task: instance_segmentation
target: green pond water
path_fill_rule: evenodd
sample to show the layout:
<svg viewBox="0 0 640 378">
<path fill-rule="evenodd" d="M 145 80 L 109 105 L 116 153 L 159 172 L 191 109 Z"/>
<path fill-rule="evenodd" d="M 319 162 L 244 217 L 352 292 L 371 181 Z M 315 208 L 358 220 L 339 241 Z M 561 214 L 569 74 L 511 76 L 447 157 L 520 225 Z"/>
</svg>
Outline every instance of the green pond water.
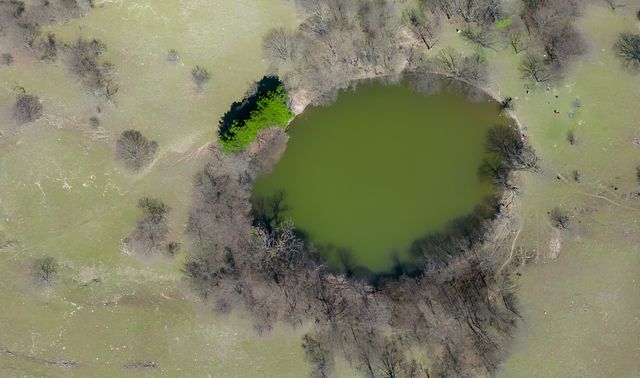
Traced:
<svg viewBox="0 0 640 378">
<path fill-rule="evenodd" d="M 323 252 L 331 265 L 340 267 L 337 250 L 346 250 L 355 264 L 379 273 L 394 266 L 394 259 L 410 261 L 408 250 L 413 240 L 430 233 L 441 231 L 454 219 L 470 213 L 492 191 L 491 186 L 477 174 L 485 156 L 485 134 L 492 125 L 508 123 L 508 118 L 500 115 L 498 104 L 488 98 L 472 101 L 447 89 L 427 96 L 415 92 L 406 84 L 384 85 L 380 83 L 359 84 L 357 90 L 341 92 L 336 102 L 327 107 L 311 107 L 293 121 L 289 129 L 290 139 L 285 153 L 273 172 L 258 179 L 254 188 L 254 196 L 270 196 L 281 190 L 285 193 L 286 215 Z"/>
</svg>

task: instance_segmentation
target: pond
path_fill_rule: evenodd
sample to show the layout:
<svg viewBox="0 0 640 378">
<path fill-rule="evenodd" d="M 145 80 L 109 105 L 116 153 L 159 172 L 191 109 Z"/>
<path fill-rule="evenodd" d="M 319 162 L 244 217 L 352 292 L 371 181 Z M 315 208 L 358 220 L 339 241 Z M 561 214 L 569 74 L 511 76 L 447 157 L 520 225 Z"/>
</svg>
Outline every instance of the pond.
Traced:
<svg viewBox="0 0 640 378">
<path fill-rule="evenodd" d="M 489 128 L 497 124 L 508 124 L 509 118 L 501 115 L 498 103 L 485 95 L 471 100 L 459 91 L 445 88 L 428 95 L 418 93 L 406 82 L 390 85 L 377 82 L 360 83 L 355 91 L 341 91 L 333 105 L 325 107 L 310 107 L 292 122 L 289 130 L 290 138 L 286 151 L 273 171 L 255 182 L 253 196 L 269 197 L 281 191 L 285 194 L 286 215 L 295 225 L 319 250 L 333 267 L 341 268 L 340 254 L 346 252 L 353 264 L 374 272 L 388 271 L 398 262 L 411 261 L 409 250 L 412 241 L 429 234 L 442 231 L 455 219 L 471 213 L 476 205 L 492 194 L 492 185 L 478 173 L 481 163 L 487 156 L 485 149 L 485 136 Z"/>
</svg>

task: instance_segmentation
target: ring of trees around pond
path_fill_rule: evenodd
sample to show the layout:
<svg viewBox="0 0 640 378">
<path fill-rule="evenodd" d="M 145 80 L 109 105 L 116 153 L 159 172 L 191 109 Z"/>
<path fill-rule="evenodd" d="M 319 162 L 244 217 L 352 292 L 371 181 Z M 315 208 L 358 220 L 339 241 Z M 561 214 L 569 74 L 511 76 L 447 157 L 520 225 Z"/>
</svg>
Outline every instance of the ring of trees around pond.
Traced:
<svg viewBox="0 0 640 378">
<path fill-rule="evenodd" d="M 515 170 L 538 170 L 536 155 L 523 139 L 518 128 L 507 122 L 487 129 L 484 146 L 487 156 L 480 170 L 482 176 L 493 184 L 497 194 L 489 197 L 468 214 L 452 221 L 440 232 L 430 233 L 413 241 L 411 248 L 412 264 L 398 264 L 391 270 L 376 274 L 364 273 L 345 264 L 349 256 L 343 256 L 341 269 L 335 269 L 286 215 L 285 195 L 251 199 L 254 182 L 277 161 L 289 137 L 281 126 L 261 133 L 260 142 L 255 148 L 244 148 L 264 127 L 254 127 L 235 143 L 232 138 L 242 132 L 234 116 L 239 114 L 245 119 L 270 119 L 269 115 L 256 116 L 256 110 L 263 111 L 273 107 L 258 105 L 263 98 L 287 104 L 278 78 L 267 77 L 257 83 L 244 100 L 233 104 L 220 123 L 220 131 L 230 142 L 221 141 L 223 148 L 215 153 L 215 158 L 195 178 L 194 203 L 187 225 L 188 242 L 185 272 L 195 290 L 220 312 L 239 310 L 250 313 L 259 332 L 268 330 L 277 322 L 284 321 L 296 325 L 312 320 L 316 325 L 304 339 L 303 347 L 317 374 L 321 376 L 332 369 L 338 352 L 364 369 L 373 369 L 381 358 L 411 376 L 420 373 L 437 374 L 452 371 L 493 372 L 500 355 L 499 345 L 507 340 L 518 316 L 517 307 L 509 278 L 495 275 L 496 263 L 490 256 L 477 254 L 477 249 L 494 229 L 500 213 L 503 194 L 517 190 L 512 179 Z M 429 79 L 433 85 L 478 95 L 474 88 L 432 75 Z M 422 367 L 426 361 L 408 356 L 406 352 L 414 346 L 427 344 L 429 370 Z M 416 88 L 424 87 L 425 75 L 410 84 Z M 263 97 L 257 93 L 276 93 Z M 500 104 L 494 102 L 495 112 Z M 225 148 L 227 142 L 234 148 Z"/>
</svg>

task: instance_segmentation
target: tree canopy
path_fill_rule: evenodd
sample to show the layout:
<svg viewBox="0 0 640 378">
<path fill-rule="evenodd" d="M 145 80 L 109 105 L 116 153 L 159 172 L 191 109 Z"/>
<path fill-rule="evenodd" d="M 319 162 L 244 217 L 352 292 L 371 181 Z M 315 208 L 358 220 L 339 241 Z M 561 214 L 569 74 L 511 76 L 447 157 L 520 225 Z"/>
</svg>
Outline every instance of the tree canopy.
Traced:
<svg viewBox="0 0 640 378">
<path fill-rule="evenodd" d="M 288 107 L 288 96 L 283 87 L 279 85 L 275 90 L 259 93 L 254 109 L 249 112 L 249 116 L 245 119 L 239 118 L 233 120 L 229 129 L 225 130 L 221 128 L 220 133 L 220 139 L 224 152 L 237 152 L 242 150 L 255 139 L 259 131 L 269 127 L 280 127 L 285 128 L 294 115 Z"/>
</svg>

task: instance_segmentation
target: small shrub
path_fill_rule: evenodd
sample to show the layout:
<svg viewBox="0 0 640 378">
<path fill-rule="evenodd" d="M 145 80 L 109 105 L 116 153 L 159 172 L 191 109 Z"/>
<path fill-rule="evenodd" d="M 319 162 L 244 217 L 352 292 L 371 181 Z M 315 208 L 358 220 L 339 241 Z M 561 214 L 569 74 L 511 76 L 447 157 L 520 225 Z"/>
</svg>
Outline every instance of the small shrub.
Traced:
<svg viewBox="0 0 640 378">
<path fill-rule="evenodd" d="M 138 203 L 138 207 L 144 211 L 148 219 L 156 223 L 162 222 L 170 209 L 165 203 L 158 199 L 146 197 L 140 199 Z"/>
<path fill-rule="evenodd" d="M 467 25 L 461 30 L 460 35 L 465 39 L 472 43 L 476 44 L 481 47 L 486 48 L 491 48 L 493 43 L 491 39 L 491 34 L 488 32 L 480 28 Z"/>
<path fill-rule="evenodd" d="M 13 58 L 12 54 L 8 53 L 3 53 L 0 57 L 0 63 L 4 65 L 9 66 L 14 62 L 14 58 Z"/>
<path fill-rule="evenodd" d="M 192 78 L 198 89 L 202 89 L 202 88 L 210 79 L 210 75 L 208 71 L 204 68 L 198 65 L 192 69 Z"/>
<path fill-rule="evenodd" d="M 178 62 L 180 58 L 178 53 L 177 50 L 173 49 L 170 49 L 167 56 L 167 61 L 171 63 L 176 63 Z"/>
<path fill-rule="evenodd" d="M 640 181 L 640 165 L 636 167 L 636 177 L 639 183 Z"/>
<path fill-rule="evenodd" d="M 97 129 L 100 125 L 100 120 L 98 117 L 94 116 L 93 116 L 89 118 L 89 124 L 90 128 L 95 129 Z"/>
<path fill-rule="evenodd" d="M 133 171 L 137 171 L 149 164 L 153 159 L 158 149 L 158 144 L 154 141 L 150 141 L 138 131 L 134 130 L 125 130 L 120 136 L 116 143 L 116 156 L 123 161 L 126 167 L 127 168 Z"/>
<path fill-rule="evenodd" d="M 32 122 L 41 117 L 43 113 L 43 107 L 38 97 L 33 95 L 24 94 L 19 96 L 14 109 L 14 116 L 17 122 L 21 124 Z"/>
<path fill-rule="evenodd" d="M 503 110 L 509 110 L 513 109 L 513 98 L 509 96 L 500 102 L 500 108 Z"/>
<path fill-rule="evenodd" d="M 568 229 L 570 222 L 570 217 L 568 213 L 558 207 L 554 207 L 549 213 L 550 220 L 553 227 L 559 229 Z"/>
<path fill-rule="evenodd" d="M 576 138 L 574 133 L 573 130 L 569 130 L 567 133 L 567 140 L 570 145 L 575 145 L 576 143 Z"/>
<path fill-rule="evenodd" d="M 138 206 L 144 213 L 144 217 L 136 222 L 135 230 L 127 237 L 123 239 L 123 246 L 128 251 L 138 254 L 153 254 L 161 252 L 166 249 L 170 249 L 164 243 L 169 230 L 166 219 L 168 214 L 171 209 L 162 200 L 148 197 L 143 197 L 138 202 Z"/>
<path fill-rule="evenodd" d="M 640 70 L 640 35 L 627 32 L 621 33 L 617 41 L 614 46 L 616 53 L 624 62 L 627 66 L 633 69 Z"/>
<path fill-rule="evenodd" d="M 58 45 L 56 39 L 55 34 L 49 32 L 46 37 L 40 42 L 39 49 L 41 52 L 41 56 L 40 54 L 41 59 L 45 61 L 52 62 L 56 60 L 58 55 Z"/>
<path fill-rule="evenodd" d="M 572 176 L 573 180 L 577 183 L 580 183 L 581 181 L 581 175 L 578 170 L 574 170 L 573 172 L 572 170 Z"/>
<path fill-rule="evenodd" d="M 20 18 L 26 9 L 25 7 L 25 3 L 21 1 L 14 0 L 9 3 L 15 6 L 14 10 L 13 15 L 16 18 Z"/>
<path fill-rule="evenodd" d="M 181 245 L 177 242 L 171 242 L 167 244 L 166 248 L 167 252 L 170 256 L 174 256 L 178 253 L 179 253 Z"/>
<path fill-rule="evenodd" d="M 49 283 L 57 272 L 58 265 L 55 260 L 51 257 L 44 257 L 36 260 L 33 266 L 34 274 L 39 281 L 43 283 Z"/>
</svg>

